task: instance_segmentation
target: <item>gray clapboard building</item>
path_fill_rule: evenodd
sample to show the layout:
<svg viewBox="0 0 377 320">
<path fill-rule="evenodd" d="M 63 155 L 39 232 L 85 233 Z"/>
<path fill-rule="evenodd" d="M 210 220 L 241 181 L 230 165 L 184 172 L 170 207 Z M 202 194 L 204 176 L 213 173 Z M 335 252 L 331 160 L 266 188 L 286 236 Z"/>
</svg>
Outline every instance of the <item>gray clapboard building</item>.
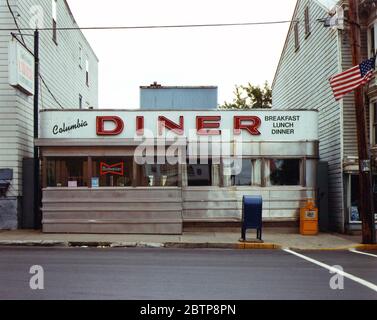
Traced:
<svg viewBox="0 0 377 320">
<path fill-rule="evenodd" d="M 41 110 L 48 108 L 61 109 L 98 107 L 98 59 L 88 42 L 80 30 L 62 31 L 55 28 L 62 27 L 78 27 L 66 0 L 5 0 L 0 2 L 0 25 L 2 29 L 13 29 L 17 39 L 11 35 L 11 31 L 0 31 L 0 169 L 7 169 L 12 174 L 5 178 L 9 181 L 0 181 L 1 188 L 0 205 L 0 229 L 14 229 L 20 226 L 22 215 L 32 208 L 22 208 L 22 198 L 23 194 L 22 185 L 23 177 L 22 166 L 24 158 L 33 157 L 33 75 L 34 71 L 33 57 L 28 50 L 33 51 L 33 31 L 17 31 L 17 29 L 43 27 L 52 29 L 40 32 L 40 75 L 39 82 L 40 86 L 39 105 Z"/>
<path fill-rule="evenodd" d="M 348 1 L 324 0 L 298 0 L 294 12 L 292 21 L 273 83 L 273 107 L 279 109 L 314 109 L 319 111 L 319 120 L 320 158 L 328 163 L 329 213 L 330 228 L 342 232 L 360 228 L 360 219 L 357 208 L 358 172 L 358 158 L 355 114 L 353 93 L 348 94 L 338 102 L 334 99 L 329 82 L 330 77 L 352 67 L 352 60 L 348 28 L 346 21 L 342 23 L 342 16 L 347 19 L 348 11 Z M 362 54 L 364 59 L 373 56 L 375 51 L 377 18 L 376 17 L 376 1 L 365 0 L 360 2 L 360 15 L 362 42 Z M 376 83 L 373 79 L 366 91 L 365 105 L 367 112 L 368 129 L 372 150 L 376 143 L 376 133 L 375 124 L 377 104 L 376 99 Z M 333 21 L 330 27 L 325 27 L 324 18 Z"/>
</svg>

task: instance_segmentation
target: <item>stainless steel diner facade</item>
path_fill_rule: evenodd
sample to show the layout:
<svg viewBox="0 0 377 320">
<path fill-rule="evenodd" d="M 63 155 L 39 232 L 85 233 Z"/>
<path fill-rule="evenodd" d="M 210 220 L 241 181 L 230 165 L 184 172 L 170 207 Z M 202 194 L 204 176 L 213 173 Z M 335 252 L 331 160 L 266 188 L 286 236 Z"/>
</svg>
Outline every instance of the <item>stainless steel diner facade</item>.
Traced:
<svg viewBox="0 0 377 320">
<path fill-rule="evenodd" d="M 276 222 L 294 222 L 298 220 L 299 209 L 308 198 L 314 198 L 316 193 L 316 175 L 318 159 L 318 113 L 314 111 L 296 110 L 292 111 L 260 110 L 239 111 L 207 110 L 147 111 L 139 110 L 46 110 L 41 112 L 41 137 L 35 143 L 40 147 L 42 168 L 42 207 L 44 232 L 89 233 L 121 233 L 180 234 L 185 227 L 193 224 L 232 223 L 241 221 L 243 195 L 261 195 L 263 199 L 263 221 Z"/>
</svg>

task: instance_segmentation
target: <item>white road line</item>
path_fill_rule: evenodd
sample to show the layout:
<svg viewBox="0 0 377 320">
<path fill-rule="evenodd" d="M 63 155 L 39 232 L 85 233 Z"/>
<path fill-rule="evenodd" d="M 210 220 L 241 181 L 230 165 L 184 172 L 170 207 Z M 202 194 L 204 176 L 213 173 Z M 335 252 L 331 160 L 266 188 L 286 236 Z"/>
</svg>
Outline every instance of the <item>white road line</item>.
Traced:
<svg viewBox="0 0 377 320">
<path fill-rule="evenodd" d="M 355 253 L 369 256 L 377 258 L 377 255 L 372 254 L 364 252 L 359 251 L 355 249 L 349 249 L 349 251 Z"/>
<path fill-rule="evenodd" d="M 357 277 L 353 275 L 343 271 L 339 270 L 338 269 L 311 258 L 304 255 L 298 253 L 289 249 L 284 249 L 282 250 L 286 252 L 301 258 L 312 263 L 322 267 L 334 273 L 336 273 L 342 276 L 360 284 L 376 292 L 377 292 L 377 285 Z"/>
</svg>

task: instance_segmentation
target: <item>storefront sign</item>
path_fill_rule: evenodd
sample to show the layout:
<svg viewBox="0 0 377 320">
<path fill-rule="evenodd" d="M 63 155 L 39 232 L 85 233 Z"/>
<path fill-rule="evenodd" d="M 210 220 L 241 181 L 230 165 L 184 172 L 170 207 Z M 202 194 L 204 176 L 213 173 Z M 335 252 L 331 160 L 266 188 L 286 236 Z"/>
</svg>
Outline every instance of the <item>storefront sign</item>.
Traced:
<svg viewBox="0 0 377 320">
<path fill-rule="evenodd" d="M 186 137 L 189 141 L 198 140 L 202 137 L 223 137 L 233 140 L 239 137 L 244 141 L 309 141 L 318 140 L 318 113 L 314 111 L 298 111 L 292 110 L 286 111 L 264 110 L 232 111 L 125 111 L 104 110 L 82 111 L 75 110 L 67 111 L 49 110 L 41 112 L 41 138 L 80 139 L 134 139 L 138 137 L 159 138 L 168 137 Z"/>
<path fill-rule="evenodd" d="M 34 59 L 33 55 L 16 40 L 12 39 L 9 44 L 9 84 L 12 86 L 17 88 L 23 92 L 28 95 L 33 95 L 34 89 Z"/>
<path fill-rule="evenodd" d="M 124 164 L 123 162 L 115 164 L 110 165 L 103 162 L 101 162 L 100 165 L 100 175 L 103 176 L 108 174 L 111 175 L 118 175 L 123 176 L 124 174 Z"/>
</svg>

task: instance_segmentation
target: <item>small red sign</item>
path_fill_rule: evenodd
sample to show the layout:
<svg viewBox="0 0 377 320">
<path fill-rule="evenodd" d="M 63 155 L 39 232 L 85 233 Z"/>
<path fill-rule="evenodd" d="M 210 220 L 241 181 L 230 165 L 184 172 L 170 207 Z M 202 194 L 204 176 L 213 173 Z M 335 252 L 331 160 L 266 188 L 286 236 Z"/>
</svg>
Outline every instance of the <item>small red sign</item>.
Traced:
<svg viewBox="0 0 377 320">
<path fill-rule="evenodd" d="M 124 164 L 123 162 L 109 165 L 109 164 L 102 162 L 100 164 L 100 175 L 103 176 L 108 174 L 111 175 L 118 175 L 123 176 L 124 174 Z"/>
</svg>

